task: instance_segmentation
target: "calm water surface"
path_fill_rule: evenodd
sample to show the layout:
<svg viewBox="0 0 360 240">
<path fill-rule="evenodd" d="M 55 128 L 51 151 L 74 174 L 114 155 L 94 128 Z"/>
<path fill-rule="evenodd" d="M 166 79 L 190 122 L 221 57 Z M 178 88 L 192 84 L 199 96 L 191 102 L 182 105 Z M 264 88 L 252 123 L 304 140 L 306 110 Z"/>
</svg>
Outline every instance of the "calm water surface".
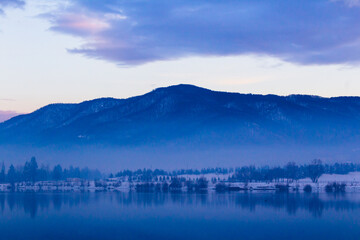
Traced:
<svg viewBox="0 0 360 240">
<path fill-rule="evenodd" d="M 154 239 L 257 239 L 360 239 L 360 194 L 351 193 L 343 195 L 313 194 L 242 193 L 226 194 L 199 194 L 111 193 L 14 193 L 0 194 L 0 239 Z"/>
</svg>

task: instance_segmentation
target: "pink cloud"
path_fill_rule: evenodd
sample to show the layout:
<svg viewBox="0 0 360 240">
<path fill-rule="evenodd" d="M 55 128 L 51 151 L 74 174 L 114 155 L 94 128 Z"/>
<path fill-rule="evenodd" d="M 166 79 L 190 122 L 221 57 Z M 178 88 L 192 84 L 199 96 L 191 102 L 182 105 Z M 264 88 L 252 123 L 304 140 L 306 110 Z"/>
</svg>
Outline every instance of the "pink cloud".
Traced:
<svg viewBox="0 0 360 240">
<path fill-rule="evenodd" d="M 58 28 L 63 28 L 68 30 L 66 31 L 75 32 L 79 32 L 83 34 L 88 34 L 92 35 L 103 31 L 110 28 L 110 24 L 106 21 L 95 17 L 85 16 L 87 15 L 81 15 L 69 14 L 62 17 L 62 18 L 58 20 Z"/>
</svg>

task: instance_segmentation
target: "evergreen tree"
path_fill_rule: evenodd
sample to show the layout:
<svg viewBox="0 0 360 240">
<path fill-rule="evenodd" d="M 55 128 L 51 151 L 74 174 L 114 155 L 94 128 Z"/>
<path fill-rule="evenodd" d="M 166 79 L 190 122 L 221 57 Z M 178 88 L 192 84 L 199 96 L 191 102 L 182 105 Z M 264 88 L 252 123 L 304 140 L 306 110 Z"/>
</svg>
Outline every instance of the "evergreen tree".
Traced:
<svg viewBox="0 0 360 240">
<path fill-rule="evenodd" d="M 16 173 L 15 169 L 13 165 L 12 164 L 9 168 L 7 176 L 7 179 L 9 183 L 14 184 L 16 180 Z"/>
<path fill-rule="evenodd" d="M 23 174 L 24 180 L 27 181 L 35 182 L 36 180 L 38 168 L 38 163 L 37 165 L 36 158 L 34 157 L 32 157 L 30 161 L 31 162 L 26 162 L 24 167 Z"/>
<path fill-rule="evenodd" d="M 30 167 L 30 163 L 27 161 L 26 161 L 23 169 L 22 176 L 25 181 L 30 181 L 31 179 Z"/>
<path fill-rule="evenodd" d="M 49 180 L 50 175 L 50 171 L 48 166 L 46 166 L 42 165 L 40 169 L 37 172 L 37 179 L 40 181 L 44 181 Z"/>
<path fill-rule="evenodd" d="M 53 179 L 57 181 L 62 179 L 63 174 L 62 167 L 60 165 L 56 165 L 53 170 L 52 177 L 53 175 Z"/>
<path fill-rule="evenodd" d="M 0 175 L 0 183 L 4 183 L 5 181 L 5 174 L 6 176 L 5 171 L 5 166 L 3 161 L 2 164 Z"/>
<path fill-rule="evenodd" d="M 36 161 L 36 158 L 34 157 L 32 157 L 30 163 L 30 177 L 32 182 L 35 182 L 37 177 L 38 165 Z"/>
</svg>

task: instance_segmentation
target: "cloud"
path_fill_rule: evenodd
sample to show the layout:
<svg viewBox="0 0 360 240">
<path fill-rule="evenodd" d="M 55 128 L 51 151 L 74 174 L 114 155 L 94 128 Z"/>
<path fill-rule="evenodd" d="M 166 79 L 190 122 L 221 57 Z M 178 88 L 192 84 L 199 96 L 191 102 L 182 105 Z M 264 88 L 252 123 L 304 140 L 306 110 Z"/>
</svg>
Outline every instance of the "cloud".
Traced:
<svg viewBox="0 0 360 240">
<path fill-rule="evenodd" d="M 15 99 L 5 98 L 0 98 L 0 101 L 7 101 L 7 102 L 11 101 L 15 101 Z"/>
<path fill-rule="evenodd" d="M 312 1 L 294 0 L 290 1 L 278 0 L 184 0 L 106 0 L 102 1 L 84 0 L 72 0 L 69 5 L 64 5 L 53 12 L 46 15 L 52 25 L 52 30 L 81 37 L 86 43 L 68 51 L 89 57 L 99 59 L 103 59 L 125 65 L 136 65 L 154 61 L 174 59 L 190 56 L 229 56 L 250 54 L 273 56 L 289 62 L 304 64 L 321 64 L 344 63 L 357 64 L 360 60 L 360 29 L 357 25 L 360 21 L 360 8 L 356 7 L 359 1 L 355 0 L 322 0 Z"/>
<path fill-rule="evenodd" d="M 0 0 L 0 15 L 4 14 L 4 8 L 11 7 L 16 8 L 20 8 L 24 6 L 25 4 L 25 2 L 21 0 Z"/>
<path fill-rule="evenodd" d="M 62 18 L 57 19 L 57 26 L 52 29 L 57 29 L 61 31 L 63 29 L 67 31 L 65 32 L 73 33 L 81 35 L 95 35 L 109 28 L 110 26 L 106 21 L 99 18 L 83 15 L 73 14 L 69 14 L 61 17 Z"/>
</svg>

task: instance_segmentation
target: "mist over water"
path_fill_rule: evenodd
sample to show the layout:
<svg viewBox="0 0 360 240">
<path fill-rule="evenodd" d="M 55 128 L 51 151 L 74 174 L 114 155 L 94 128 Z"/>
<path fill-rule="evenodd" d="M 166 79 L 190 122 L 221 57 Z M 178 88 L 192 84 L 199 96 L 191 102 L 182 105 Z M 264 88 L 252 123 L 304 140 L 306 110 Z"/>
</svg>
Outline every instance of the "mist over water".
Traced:
<svg viewBox="0 0 360 240">
<path fill-rule="evenodd" d="M 52 166 L 59 164 L 66 167 L 73 165 L 98 169 L 105 172 L 109 172 L 118 171 L 124 169 L 131 169 L 148 168 L 153 169 L 157 168 L 171 170 L 189 168 L 230 167 L 238 167 L 246 165 L 250 165 L 263 166 L 267 165 L 271 166 L 284 165 L 290 161 L 294 161 L 298 164 L 308 163 L 314 159 L 320 159 L 329 164 L 337 162 L 341 163 L 348 162 L 354 162 L 360 152 L 358 146 L 345 145 L 343 146 L 317 146 L 308 145 L 304 146 L 292 145 L 242 146 L 235 146 L 223 147 L 219 146 L 208 148 L 203 147 L 174 145 L 170 146 L 144 146 L 132 147 L 100 146 L 96 145 L 92 146 L 82 146 L 62 147 L 54 146 L 42 147 L 20 146 L 9 145 L 5 146 L 0 146 L 0 151 L 1 161 L 4 161 L 6 166 L 22 164 L 26 161 L 35 156 L 39 163 Z"/>
<path fill-rule="evenodd" d="M 0 230 L 2 234 L 2 239 L 152 239 L 311 239 L 358 239 L 360 232 L 360 194 L 353 193 L 340 195 L 326 194 L 289 194 L 255 193 L 217 194 L 213 193 L 203 194 L 171 194 L 104 192 L 98 193 L 6 193 L 0 194 Z"/>
</svg>

